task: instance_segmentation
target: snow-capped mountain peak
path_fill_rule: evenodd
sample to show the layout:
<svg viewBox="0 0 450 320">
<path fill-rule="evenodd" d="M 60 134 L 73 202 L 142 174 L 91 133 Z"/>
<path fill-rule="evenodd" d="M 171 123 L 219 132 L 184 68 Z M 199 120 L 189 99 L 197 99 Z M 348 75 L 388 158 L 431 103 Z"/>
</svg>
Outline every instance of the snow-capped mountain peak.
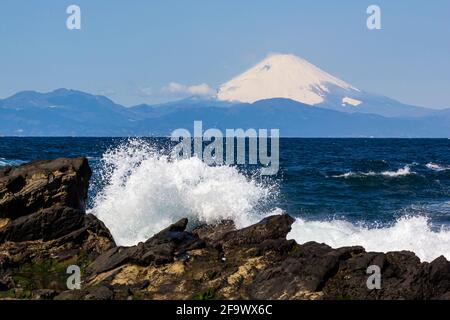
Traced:
<svg viewBox="0 0 450 320">
<path fill-rule="evenodd" d="M 312 105 L 320 104 L 326 101 L 328 96 L 332 96 L 335 101 L 338 95 L 341 104 L 347 103 L 355 93 L 357 95 L 360 91 L 351 85 L 329 74 L 305 60 L 290 54 L 278 54 L 269 56 L 255 66 L 221 86 L 218 91 L 217 98 L 221 100 L 247 102 L 252 103 L 259 100 L 274 98 L 286 98 Z M 344 102 L 343 98 L 347 98 Z"/>
</svg>

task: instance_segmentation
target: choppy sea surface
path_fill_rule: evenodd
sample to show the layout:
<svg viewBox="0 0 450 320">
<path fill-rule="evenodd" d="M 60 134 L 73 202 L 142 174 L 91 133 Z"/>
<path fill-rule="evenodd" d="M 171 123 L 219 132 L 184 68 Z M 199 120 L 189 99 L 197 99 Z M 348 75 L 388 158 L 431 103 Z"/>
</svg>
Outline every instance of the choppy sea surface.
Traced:
<svg viewBox="0 0 450 320">
<path fill-rule="evenodd" d="M 414 251 L 422 260 L 430 261 L 442 254 L 450 260 L 450 139 L 280 139 L 280 170 L 276 176 L 260 176 L 258 166 L 208 166 L 196 157 L 174 161 L 167 156 L 172 146 L 165 138 L 17 138 L 1 137 L 0 142 L 0 166 L 18 165 L 32 160 L 87 156 L 94 172 L 89 193 L 89 211 L 104 221 L 120 245 L 131 245 L 143 240 L 179 218 L 188 217 L 192 223 L 203 222 L 213 223 L 222 219 L 233 219 L 238 226 L 245 226 L 257 221 L 266 215 L 286 212 L 297 218 L 289 237 L 300 243 L 311 241 L 324 242 L 333 247 L 361 245 L 370 251 L 385 251 L 407 250 Z"/>
</svg>

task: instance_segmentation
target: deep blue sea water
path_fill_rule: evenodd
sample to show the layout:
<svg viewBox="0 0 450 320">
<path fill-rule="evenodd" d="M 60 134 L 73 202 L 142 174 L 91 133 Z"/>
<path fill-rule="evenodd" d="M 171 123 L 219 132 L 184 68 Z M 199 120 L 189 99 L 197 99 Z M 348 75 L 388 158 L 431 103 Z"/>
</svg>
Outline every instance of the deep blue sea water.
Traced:
<svg viewBox="0 0 450 320">
<path fill-rule="evenodd" d="M 344 221 L 357 225 L 385 227 L 393 226 L 402 217 L 420 216 L 426 218 L 431 231 L 437 232 L 441 229 L 450 226 L 450 140 L 446 139 L 280 139 L 280 170 L 278 175 L 266 179 L 265 183 L 273 184 L 277 192 L 270 193 L 268 205 L 279 208 L 303 221 Z M 2 137 L 0 141 L 0 165 L 15 165 L 32 160 L 87 156 L 94 171 L 90 194 L 90 206 L 94 205 L 93 200 L 109 181 L 103 175 L 103 181 L 100 177 L 105 165 L 101 160 L 107 150 L 112 150 L 127 143 L 127 139 L 113 138 L 16 138 Z M 209 214 L 207 206 L 215 208 L 213 204 L 202 205 L 202 201 L 209 202 L 207 198 L 195 198 L 198 193 L 188 195 L 187 203 Z M 145 184 L 157 179 L 173 180 L 169 175 L 177 170 L 164 170 L 164 175 L 159 176 L 157 172 L 136 182 L 145 188 Z M 340 244 L 336 239 L 344 232 L 348 237 L 351 229 L 333 225 L 327 233 L 334 237 L 330 242 Z M 153 145 L 167 145 L 167 140 L 146 138 Z M 136 210 L 155 210 L 139 204 L 135 206 Z M 134 191 L 128 194 L 128 201 L 143 201 L 134 199 Z M 148 194 L 148 201 L 155 201 L 154 195 Z M 251 174 L 241 167 L 241 171 L 250 178 Z M 225 185 L 227 178 L 225 176 L 220 178 Z M 179 207 L 167 207 L 171 210 L 179 210 Z M 220 189 L 223 194 L 230 189 Z M 332 235 L 339 228 L 339 235 Z M 316 229 L 309 228 L 304 234 Z M 121 197 L 116 192 L 115 197 Z M 440 237 L 437 241 L 443 241 Z"/>
</svg>

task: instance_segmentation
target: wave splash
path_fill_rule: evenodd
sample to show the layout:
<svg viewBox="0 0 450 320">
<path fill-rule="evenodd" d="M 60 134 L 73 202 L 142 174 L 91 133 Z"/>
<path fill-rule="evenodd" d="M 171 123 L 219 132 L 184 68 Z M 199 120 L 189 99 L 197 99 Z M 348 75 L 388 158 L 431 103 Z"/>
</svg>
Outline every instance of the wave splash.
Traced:
<svg viewBox="0 0 450 320">
<path fill-rule="evenodd" d="M 90 212 L 94 214 L 106 224 L 119 245 L 133 245 L 150 237 L 180 218 L 187 217 L 193 222 L 214 223 L 224 219 L 232 219 L 239 228 L 255 223 L 267 215 L 283 213 L 280 209 L 273 206 L 272 201 L 277 197 L 278 187 L 275 183 L 265 184 L 258 182 L 257 177 L 248 177 L 233 167 L 225 166 L 209 167 L 196 157 L 173 161 L 159 152 L 148 143 L 138 140 L 131 140 L 104 154 L 101 163 L 100 182 L 103 186 L 101 191 L 95 196 Z M 311 241 L 325 243 L 333 247 L 360 245 L 368 251 L 386 252 L 390 251 L 409 250 L 415 252 L 422 261 L 431 261 L 441 255 L 450 260 L 450 230 L 433 231 L 425 216 L 401 217 L 394 225 L 372 228 L 353 224 L 344 220 L 322 221 L 310 221 L 297 218 L 288 237 L 300 243 Z"/>
<path fill-rule="evenodd" d="M 100 179 L 104 187 L 93 199 L 93 206 L 90 211 L 106 224 L 119 245 L 132 245 L 145 240 L 177 220 L 186 217 L 195 222 L 214 223 L 224 219 L 232 219 L 238 227 L 244 227 L 256 222 L 269 213 L 266 209 L 270 200 L 276 198 L 277 188 L 276 183 L 266 184 L 258 181 L 258 177 L 248 177 L 238 171 L 235 167 L 225 166 L 210 167 L 196 157 L 172 161 L 147 142 L 140 140 L 130 140 L 116 148 L 108 151 L 103 155 Z"/>
<path fill-rule="evenodd" d="M 423 261 L 431 261 L 443 254 L 450 261 L 450 231 L 443 228 L 437 232 L 433 231 L 430 227 L 429 221 L 423 216 L 415 216 L 413 217 L 403 217 L 397 220 L 392 226 L 380 228 L 370 228 L 362 226 L 358 226 L 343 220 L 323 221 L 308 221 L 297 218 L 287 239 L 294 239 L 299 243 L 305 243 L 309 241 L 314 241 L 327 244 L 334 248 L 346 246 L 362 246 L 368 251 L 385 252 L 407 250 L 412 251 Z"/>
</svg>

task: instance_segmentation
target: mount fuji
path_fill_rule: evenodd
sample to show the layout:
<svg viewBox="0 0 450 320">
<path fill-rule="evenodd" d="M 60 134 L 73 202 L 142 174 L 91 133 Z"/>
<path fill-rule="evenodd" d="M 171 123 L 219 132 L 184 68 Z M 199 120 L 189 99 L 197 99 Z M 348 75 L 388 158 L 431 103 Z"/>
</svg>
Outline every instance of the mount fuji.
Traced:
<svg viewBox="0 0 450 320">
<path fill-rule="evenodd" d="M 389 117 L 400 116 L 421 116 L 429 114 L 430 109 L 407 105 L 386 97 L 365 92 L 346 82 L 324 71 L 305 60 L 291 54 L 275 54 L 268 57 L 253 67 L 222 85 L 218 88 L 217 99 L 224 101 L 252 103 L 261 100 L 277 98 L 290 99 L 305 104 L 347 112 L 356 112 L 376 114 Z"/>
<path fill-rule="evenodd" d="M 252 68 L 222 85 L 219 89 L 217 96 L 218 100 L 226 100 L 252 103 L 259 100 L 275 98 L 282 98 L 291 99 L 303 103 L 311 105 L 316 105 L 326 102 L 330 96 L 340 96 L 342 104 L 356 106 L 362 102 L 352 98 L 350 98 L 360 93 L 360 90 L 345 82 L 333 76 L 304 60 L 293 55 L 283 54 L 272 55 L 262 61 Z"/>
</svg>

